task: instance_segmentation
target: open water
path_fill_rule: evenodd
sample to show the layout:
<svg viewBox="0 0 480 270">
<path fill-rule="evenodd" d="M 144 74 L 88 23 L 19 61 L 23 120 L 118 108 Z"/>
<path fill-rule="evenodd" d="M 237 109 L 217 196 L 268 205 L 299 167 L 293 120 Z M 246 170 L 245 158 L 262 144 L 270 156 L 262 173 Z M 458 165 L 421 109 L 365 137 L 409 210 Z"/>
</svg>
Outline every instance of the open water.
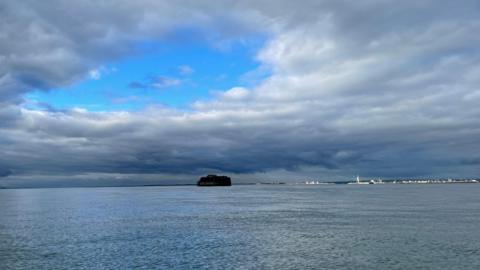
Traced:
<svg viewBox="0 0 480 270">
<path fill-rule="evenodd" d="M 480 184 L 445 184 L 441 185 L 260 185 L 202 188 L 193 186 L 171 187 L 68 188 L 0 190 L 0 269 L 407 269 L 480 269 Z"/>
</svg>

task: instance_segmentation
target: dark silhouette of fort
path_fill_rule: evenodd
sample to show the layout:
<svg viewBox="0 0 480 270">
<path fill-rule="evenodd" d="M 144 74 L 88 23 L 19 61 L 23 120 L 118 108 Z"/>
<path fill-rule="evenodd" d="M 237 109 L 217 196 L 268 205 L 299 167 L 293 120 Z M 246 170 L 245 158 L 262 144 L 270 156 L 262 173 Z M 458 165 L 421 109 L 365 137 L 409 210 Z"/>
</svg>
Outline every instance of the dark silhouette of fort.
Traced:
<svg viewBox="0 0 480 270">
<path fill-rule="evenodd" d="M 197 182 L 197 186 L 231 186 L 231 178 L 226 176 L 208 175 L 205 177 L 201 177 L 199 181 Z"/>
</svg>

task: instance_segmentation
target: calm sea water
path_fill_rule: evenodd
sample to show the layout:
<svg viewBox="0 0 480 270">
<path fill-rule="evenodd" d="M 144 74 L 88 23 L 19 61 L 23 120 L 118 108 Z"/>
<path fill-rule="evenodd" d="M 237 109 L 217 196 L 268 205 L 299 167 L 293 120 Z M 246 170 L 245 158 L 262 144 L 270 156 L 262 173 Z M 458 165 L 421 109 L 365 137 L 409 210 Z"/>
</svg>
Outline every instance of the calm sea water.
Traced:
<svg viewBox="0 0 480 270">
<path fill-rule="evenodd" d="M 393 185 L 243 186 L 204 188 L 186 187 L 85 188 L 0 190 L 0 269 L 480 269 L 480 185 L 472 184 L 446 185 Z"/>
</svg>

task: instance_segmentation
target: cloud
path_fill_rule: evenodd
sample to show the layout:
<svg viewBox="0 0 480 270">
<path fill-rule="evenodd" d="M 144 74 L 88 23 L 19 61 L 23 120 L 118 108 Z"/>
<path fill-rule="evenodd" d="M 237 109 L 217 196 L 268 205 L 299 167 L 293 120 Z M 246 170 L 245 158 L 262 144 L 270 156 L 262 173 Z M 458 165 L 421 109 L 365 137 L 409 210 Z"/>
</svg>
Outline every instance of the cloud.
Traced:
<svg viewBox="0 0 480 270">
<path fill-rule="evenodd" d="M 182 82 L 181 80 L 176 78 L 164 76 L 149 76 L 144 82 L 134 81 L 128 84 L 128 87 L 134 89 L 162 89 L 177 86 L 181 84 Z"/>
<path fill-rule="evenodd" d="M 111 99 L 111 102 L 115 104 L 123 104 L 128 103 L 142 101 L 147 99 L 135 95 L 131 95 L 129 96 L 119 97 L 115 97 Z"/>
<path fill-rule="evenodd" d="M 89 78 L 94 80 L 98 80 L 102 78 L 102 76 L 110 74 L 117 71 L 118 70 L 114 67 L 109 67 L 102 66 L 92 69 L 88 72 L 88 76 Z"/>
<path fill-rule="evenodd" d="M 194 69 L 191 67 L 187 65 L 180 65 L 178 68 L 180 75 L 187 76 L 185 75 L 189 75 L 193 73 L 194 73 Z"/>
<path fill-rule="evenodd" d="M 181 80 L 176 78 L 169 77 L 163 76 L 155 76 L 157 77 L 152 77 L 150 80 L 150 86 L 153 88 L 159 89 L 166 88 L 179 85 L 181 84 Z"/>
<path fill-rule="evenodd" d="M 12 172 L 10 170 L 6 170 L 0 169 L 0 178 L 2 177 L 6 177 L 10 175 L 11 175 Z"/>
<path fill-rule="evenodd" d="M 0 172 L 9 172 L 5 179 L 24 181 L 28 179 L 80 179 L 104 181 L 108 178 L 122 176 L 125 181 L 149 181 L 156 176 L 160 179 L 188 179 L 210 172 L 230 173 L 240 178 L 277 178 L 316 177 L 329 180 L 350 179 L 357 174 L 374 177 L 467 177 L 479 175 L 478 160 L 480 131 L 478 102 L 480 50 L 480 38 L 473 34 L 480 30 L 477 1 L 464 1 L 455 4 L 435 1 L 305 1 L 300 5 L 285 1 L 246 1 L 232 5 L 229 1 L 175 4 L 158 1 L 123 3 L 104 2 L 95 8 L 86 2 L 53 5 L 6 1 L 0 9 L 9 24 L 1 24 L 0 47 Z M 180 37 L 170 34 L 184 25 L 198 30 L 195 39 L 186 38 L 181 41 L 229 43 L 259 32 L 266 33 L 269 39 L 254 57 L 270 72 L 253 86 L 233 87 L 215 95 L 209 100 L 197 101 L 186 111 L 163 107 L 149 107 L 137 112 L 93 112 L 77 109 L 62 111 L 25 109 L 21 104 L 23 94 L 36 88 L 47 90 L 69 84 L 85 77 L 92 69 L 127 56 L 133 56 L 140 42 Z M 179 85 L 182 80 L 172 77 L 155 76 L 129 84 L 131 88 L 163 88 Z"/>
<path fill-rule="evenodd" d="M 220 96 L 228 100 L 230 99 L 233 100 L 239 100 L 247 98 L 249 96 L 249 92 L 248 89 L 240 87 L 235 87 L 227 91 L 220 93 Z"/>
<path fill-rule="evenodd" d="M 99 80 L 101 78 L 101 74 L 99 70 L 97 69 L 92 69 L 94 70 L 90 70 L 89 73 L 89 77 L 94 80 Z"/>
<path fill-rule="evenodd" d="M 144 89 L 148 88 L 148 85 L 144 83 L 136 81 L 132 81 L 134 82 L 130 82 L 127 86 L 132 89 Z"/>
</svg>

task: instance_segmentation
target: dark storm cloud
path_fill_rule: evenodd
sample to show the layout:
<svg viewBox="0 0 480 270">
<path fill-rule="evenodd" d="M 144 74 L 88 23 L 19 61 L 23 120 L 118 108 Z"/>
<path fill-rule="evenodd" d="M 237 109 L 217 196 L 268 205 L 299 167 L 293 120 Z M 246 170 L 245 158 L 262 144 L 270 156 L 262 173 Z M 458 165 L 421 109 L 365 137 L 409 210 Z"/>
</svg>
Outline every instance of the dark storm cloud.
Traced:
<svg viewBox="0 0 480 270">
<path fill-rule="evenodd" d="M 233 173 L 239 177 L 293 176 L 348 178 L 356 174 L 375 177 L 418 176 L 474 176 L 479 174 L 478 157 L 480 150 L 480 108 L 480 38 L 474 34 L 480 31 L 479 5 L 477 1 L 465 1 L 453 4 L 447 1 L 305 1 L 300 5 L 287 1 L 244 1 L 232 4 L 225 1 L 182 1 L 174 5 L 161 1 L 120 2 L 5 1 L 0 4 L 0 172 L 3 180 L 56 179 L 63 181 L 68 178 L 104 181 L 110 177 L 126 181 L 155 178 L 174 179 L 212 172 Z M 109 62 L 139 53 L 142 43 L 158 39 L 192 42 L 202 39 L 214 46 L 227 46 L 232 38 L 241 38 L 258 31 L 269 34 L 269 40 L 256 57 L 273 74 L 253 88 L 236 87 L 219 93 L 211 101 L 194 103 L 188 112 L 161 107 L 151 107 L 139 112 L 91 112 L 81 109 L 40 111 L 24 109 L 21 95 L 34 89 L 47 90 L 69 84 L 85 77 L 89 71 Z M 179 80 L 159 76 L 130 83 L 131 88 L 162 88 L 179 84 Z M 175 29 L 190 29 L 187 33 L 196 33 L 193 39 L 175 35 Z"/>
<path fill-rule="evenodd" d="M 329 168 L 334 168 L 345 162 L 352 162 L 347 155 L 337 157 L 338 152 L 333 145 L 329 150 L 320 149 L 311 149 L 314 137 L 302 142 L 289 141 L 290 132 L 274 126 L 268 131 L 255 131 L 257 125 L 238 127 L 215 127 L 219 118 L 191 119 L 180 116 L 162 116 L 157 120 L 155 115 L 144 115 L 136 119 L 126 114 L 127 119 L 119 120 L 121 114 L 110 114 L 93 120 L 83 112 L 74 112 L 58 114 L 43 112 L 28 113 L 24 117 L 30 119 L 30 125 L 24 126 L 22 133 L 19 128 L 1 133 L 5 141 L 1 148 L 3 153 L 10 153 L 7 157 L 3 157 L 1 161 L 4 166 L 18 173 L 35 173 L 39 168 L 51 174 L 60 174 L 66 171 L 73 173 L 83 173 L 87 167 L 90 172 L 139 174 L 168 172 L 175 173 L 203 173 L 207 171 L 225 171 L 237 173 L 249 173 L 279 168 L 294 169 L 299 165 L 319 165 Z M 224 121 L 228 121 L 229 116 L 219 116 Z M 276 136 L 275 132 L 283 132 L 282 136 Z M 28 163 L 20 162 L 27 157 Z M 47 155 L 42 153 L 55 153 L 55 155 Z"/>
<path fill-rule="evenodd" d="M 9 170 L 5 170 L 0 168 L 0 177 L 6 177 L 10 175 L 11 173 L 11 171 Z"/>
</svg>

